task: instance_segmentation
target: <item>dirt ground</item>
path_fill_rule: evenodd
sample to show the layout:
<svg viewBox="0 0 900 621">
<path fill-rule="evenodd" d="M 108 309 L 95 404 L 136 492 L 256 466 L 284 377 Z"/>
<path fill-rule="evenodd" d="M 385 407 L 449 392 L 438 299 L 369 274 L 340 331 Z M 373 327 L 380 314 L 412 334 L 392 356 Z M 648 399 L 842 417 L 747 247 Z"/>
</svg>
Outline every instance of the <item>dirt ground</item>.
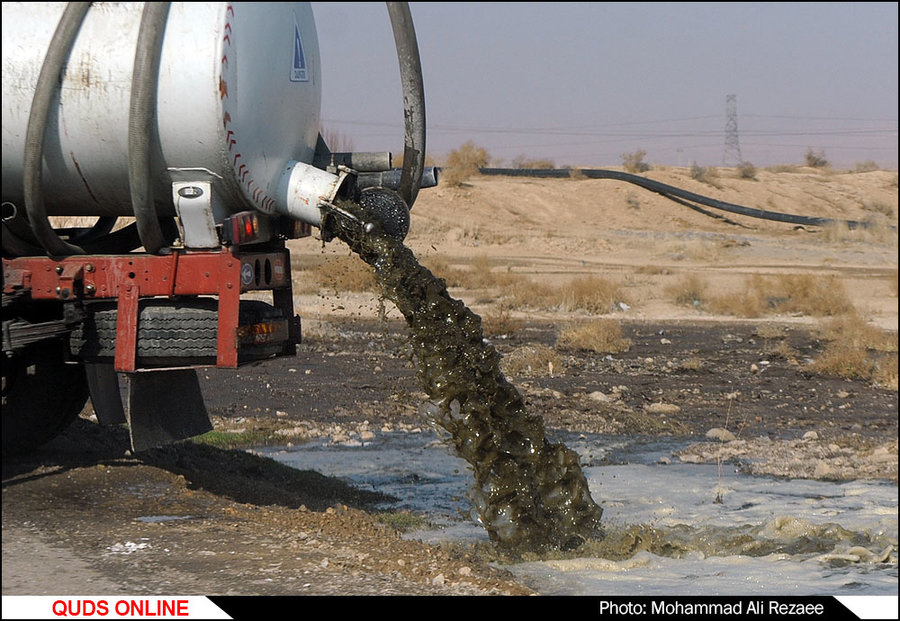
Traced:
<svg viewBox="0 0 900 621">
<path fill-rule="evenodd" d="M 490 339 L 506 360 L 539 345 L 557 352 L 556 366 L 524 368 L 508 375 L 549 428 L 595 433 L 687 437 L 696 442 L 672 461 L 704 462 L 726 460 L 748 471 L 779 476 L 829 479 L 880 478 L 897 481 L 897 234 L 897 173 L 882 171 L 850 174 L 806 169 L 776 173 L 761 170 L 756 180 L 740 179 L 724 169 L 711 184 L 692 180 L 686 169 L 652 170 L 647 176 L 714 198 L 768 210 L 854 220 L 881 219 L 884 225 L 866 232 L 805 228 L 729 215 L 730 222 L 712 218 L 628 184 L 608 180 L 477 178 L 461 188 L 424 189 L 415 207 L 408 244 L 420 258 L 462 268 L 487 260 L 495 271 L 526 277 L 536 283 L 563 283 L 577 276 L 594 275 L 619 281 L 629 301 L 603 316 L 618 321 L 629 349 L 612 355 L 558 346 L 561 328 L 594 317 L 585 311 L 507 308 L 496 290 L 457 288 L 450 291 L 484 317 L 506 311 L 511 329 Z M 461 595 L 530 594 L 501 567 L 505 559 L 488 545 L 427 545 L 402 538 L 396 522 L 373 507 L 385 497 L 315 473 L 290 470 L 245 450 L 186 443 L 131 455 L 124 429 L 99 429 L 88 406 L 74 426 L 37 453 L 3 461 L 3 594 Z M 305 340 L 295 357 L 272 360 L 235 370 L 204 369 L 200 376 L 215 429 L 238 444 L 250 440 L 288 443 L 323 437 L 335 442 L 363 441 L 385 431 L 422 432 L 426 402 L 407 352 L 404 327 L 395 310 L 381 307 L 377 294 L 300 286 L 309 273 L 295 270 L 297 312 L 305 319 Z M 687 274 L 700 274 L 718 291 L 741 290 L 748 276 L 799 273 L 836 277 L 865 323 L 893 333 L 893 384 L 818 374 L 810 366 L 826 346 L 820 329 L 827 319 L 795 313 L 747 317 L 719 315 L 674 303 L 665 290 Z M 294 246 L 295 266 L 308 266 L 346 256 L 346 248 L 300 239 Z"/>
</svg>

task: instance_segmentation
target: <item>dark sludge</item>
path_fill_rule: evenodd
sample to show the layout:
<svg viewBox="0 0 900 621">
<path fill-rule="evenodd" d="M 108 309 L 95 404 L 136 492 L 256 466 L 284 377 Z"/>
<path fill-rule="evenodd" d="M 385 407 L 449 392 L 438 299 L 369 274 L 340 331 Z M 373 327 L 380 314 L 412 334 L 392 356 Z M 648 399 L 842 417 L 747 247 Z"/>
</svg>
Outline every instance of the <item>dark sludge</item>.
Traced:
<svg viewBox="0 0 900 621">
<path fill-rule="evenodd" d="M 449 433 L 458 455 L 470 464 L 475 478 L 472 494 L 474 507 L 491 540 L 510 551 L 532 552 L 573 549 L 589 539 L 599 538 L 602 509 L 593 501 L 576 453 L 561 444 L 547 441 L 541 416 L 527 412 L 523 398 L 500 370 L 500 354 L 484 339 L 480 317 L 448 294 L 445 282 L 420 265 L 411 250 L 400 241 L 381 232 L 377 225 L 367 224 L 360 213 L 358 221 L 342 218 L 333 228 L 336 235 L 373 268 L 384 296 L 395 304 L 408 324 L 419 380 L 425 393 L 439 406 L 435 421 Z M 359 214 L 359 207 L 350 203 L 340 205 L 349 212 Z"/>
</svg>

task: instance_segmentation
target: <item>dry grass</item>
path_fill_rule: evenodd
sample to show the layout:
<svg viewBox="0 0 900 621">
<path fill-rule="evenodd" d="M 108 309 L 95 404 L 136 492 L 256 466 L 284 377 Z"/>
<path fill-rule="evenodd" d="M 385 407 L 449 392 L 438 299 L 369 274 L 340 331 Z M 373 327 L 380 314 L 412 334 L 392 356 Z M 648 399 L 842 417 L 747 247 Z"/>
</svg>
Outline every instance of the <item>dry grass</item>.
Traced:
<svg viewBox="0 0 900 621">
<path fill-rule="evenodd" d="M 599 353 L 621 353 L 629 350 L 632 344 L 631 340 L 623 337 L 621 325 L 617 321 L 608 319 L 598 319 L 593 321 L 563 330 L 558 337 L 558 345 L 566 348 L 591 351 Z"/>
<path fill-rule="evenodd" d="M 699 371 L 703 369 L 703 362 L 700 358 L 696 357 L 691 357 L 681 362 L 678 366 L 679 369 L 685 371 Z"/>
<path fill-rule="evenodd" d="M 484 334 L 489 337 L 496 337 L 507 336 L 521 329 L 522 321 L 513 316 L 510 307 L 504 304 L 500 304 L 496 309 L 482 314 L 482 326 Z"/>
<path fill-rule="evenodd" d="M 523 154 L 520 154 L 512 160 L 511 165 L 512 168 L 521 169 L 555 169 L 556 165 L 554 161 L 549 159 L 533 158 L 529 158 Z"/>
<path fill-rule="evenodd" d="M 702 183 L 708 184 L 719 189 L 719 173 L 717 169 L 713 167 L 703 167 L 694 162 L 691 167 L 690 172 L 691 178 Z"/>
<path fill-rule="evenodd" d="M 871 172 L 879 170 L 880 168 L 877 163 L 871 160 L 867 160 L 862 162 L 857 163 L 854 168 L 854 172 L 858 173 Z"/>
<path fill-rule="evenodd" d="M 829 242 L 855 242 L 888 244 L 897 245 L 898 234 L 896 229 L 892 228 L 889 218 L 880 213 L 874 213 L 866 221 L 866 225 L 852 229 L 843 222 L 836 222 L 822 227 L 822 237 Z"/>
<path fill-rule="evenodd" d="M 649 171 L 652 167 L 644 161 L 644 158 L 647 154 L 645 150 L 640 149 L 633 152 L 621 154 L 624 170 L 630 173 L 640 173 Z"/>
<path fill-rule="evenodd" d="M 504 373 L 511 376 L 548 376 L 559 375 L 563 368 L 563 361 L 559 354 L 552 348 L 538 344 L 521 347 L 506 355 L 501 361 L 501 368 Z"/>
<path fill-rule="evenodd" d="M 757 176 L 757 170 L 755 166 L 751 163 L 746 161 L 742 161 L 739 165 L 736 170 L 738 178 L 752 180 L 756 180 Z"/>
<path fill-rule="evenodd" d="M 778 164 L 765 168 L 766 171 L 776 173 L 795 173 L 800 172 L 800 168 L 796 165 L 790 164 Z"/>
<path fill-rule="evenodd" d="M 464 271 L 452 265 L 447 257 L 443 255 L 430 255 L 421 258 L 420 263 L 436 276 L 443 279 L 448 287 L 458 287 L 462 286 Z"/>
<path fill-rule="evenodd" d="M 820 331 L 823 338 L 832 342 L 841 341 L 854 347 L 883 352 L 898 352 L 898 340 L 897 333 L 883 330 L 866 322 L 863 318 L 853 312 L 832 319 L 826 322 Z"/>
<path fill-rule="evenodd" d="M 445 165 L 442 170 L 441 184 L 446 186 L 453 187 L 459 187 L 472 177 L 479 174 L 479 168 L 487 166 L 490 158 L 486 150 L 470 141 L 469 140 L 457 149 L 450 152 L 447 157 Z"/>
<path fill-rule="evenodd" d="M 435 275 L 443 279 L 449 287 L 454 287 L 466 289 L 478 289 L 501 288 L 513 286 L 521 282 L 523 277 L 512 273 L 500 266 L 496 266 L 494 262 L 486 256 L 480 255 L 471 259 L 468 267 L 463 268 L 452 265 L 447 257 L 443 255 L 431 255 L 422 259 L 421 263 Z"/>
<path fill-rule="evenodd" d="M 756 275 L 747 279 L 745 288 L 735 294 L 715 296 L 709 299 L 708 307 L 711 311 L 722 314 L 747 317 L 757 317 L 769 314 L 798 314 L 810 316 L 835 316 L 851 312 L 853 308 L 841 282 L 835 277 L 804 274 L 788 274 L 768 277 Z"/>
<path fill-rule="evenodd" d="M 377 291 L 377 283 L 371 268 L 356 256 L 338 256 L 329 259 L 314 267 L 310 272 L 314 279 L 321 287 L 340 292 L 350 292 Z"/>
<path fill-rule="evenodd" d="M 700 239 L 683 242 L 673 242 L 664 245 L 664 251 L 667 257 L 674 261 L 688 261 L 714 263 L 720 260 L 724 251 L 728 249 L 720 243 L 709 240 Z"/>
<path fill-rule="evenodd" d="M 871 325 L 853 312 L 833 319 L 823 326 L 820 332 L 823 339 L 829 341 L 820 356 L 808 366 L 811 371 L 825 375 L 869 381 L 878 386 L 894 390 L 898 389 L 898 346 L 897 333 L 885 331 Z"/>
<path fill-rule="evenodd" d="M 680 279 L 677 283 L 667 286 L 665 289 L 666 294 L 679 306 L 687 306 L 697 308 L 701 308 L 707 295 L 708 285 L 706 281 L 696 274 L 687 274 Z"/>
<path fill-rule="evenodd" d="M 567 284 L 557 287 L 530 282 L 528 287 L 518 286 L 506 288 L 514 304 L 521 307 L 564 312 L 584 311 L 593 314 L 604 314 L 614 311 L 620 303 L 628 303 L 619 284 L 597 276 L 577 277 Z"/>
<path fill-rule="evenodd" d="M 893 206 L 885 201 L 877 200 L 865 200 L 862 204 L 864 210 L 883 216 L 889 219 L 893 218 L 895 214 L 895 210 Z"/>
</svg>

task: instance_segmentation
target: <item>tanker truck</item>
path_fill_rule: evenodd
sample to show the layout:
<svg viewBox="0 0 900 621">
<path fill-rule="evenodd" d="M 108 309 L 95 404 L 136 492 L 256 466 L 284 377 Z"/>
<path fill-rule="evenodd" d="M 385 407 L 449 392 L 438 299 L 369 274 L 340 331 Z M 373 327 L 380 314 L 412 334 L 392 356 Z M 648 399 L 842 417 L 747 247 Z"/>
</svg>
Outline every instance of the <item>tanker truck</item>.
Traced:
<svg viewBox="0 0 900 621">
<path fill-rule="evenodd" d="M 402 239 L 409 229 L 409 213 L 420 188 L 437 184 L 436 170 L 424 168 L 424 95 L 415 33 L 407 3 L 386 3 L 398 55 L 406 126 L 402 167 L 393 167 L 391 153 L 333 153 L 321 133 L 321 63 L 312 7 L 303 3 L 184 2 L 162 3 L 6 3 L 2 4 L 2 438 L 4 454 L 32 450 L 60 433 L 79 415 L 89 398 L 100 425 L 128 425 L 132 450 L 138 451 L 195 436 L 212 429 L 196 370 L 212 366 L 231 369 L 279 356 L 294 356 L 301 341 L 301 319 L 294 314 L 289 240 L 309 237 L 314 244 L 330 241 L 335 221 L 356 217 L 340 206 L 349 201 L 360 207 L 366 222 Z"/>
</svg>

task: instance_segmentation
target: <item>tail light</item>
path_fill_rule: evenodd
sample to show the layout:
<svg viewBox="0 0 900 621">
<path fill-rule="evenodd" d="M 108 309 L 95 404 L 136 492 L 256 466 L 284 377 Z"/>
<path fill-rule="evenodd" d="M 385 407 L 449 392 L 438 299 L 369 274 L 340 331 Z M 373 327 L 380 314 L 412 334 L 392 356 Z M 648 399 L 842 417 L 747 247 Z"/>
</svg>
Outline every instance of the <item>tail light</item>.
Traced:
<svg viewBox="0 0 900 621">
<path fill-rule="evenodd" d="M 238 245 L 251 243 L 258 240 L 260 236 L 260 227 L 257 213 L 253 211 L 244 211 L 228 218 L 223 221 L 222 232 L 223 242 Z"/>
</svg>

